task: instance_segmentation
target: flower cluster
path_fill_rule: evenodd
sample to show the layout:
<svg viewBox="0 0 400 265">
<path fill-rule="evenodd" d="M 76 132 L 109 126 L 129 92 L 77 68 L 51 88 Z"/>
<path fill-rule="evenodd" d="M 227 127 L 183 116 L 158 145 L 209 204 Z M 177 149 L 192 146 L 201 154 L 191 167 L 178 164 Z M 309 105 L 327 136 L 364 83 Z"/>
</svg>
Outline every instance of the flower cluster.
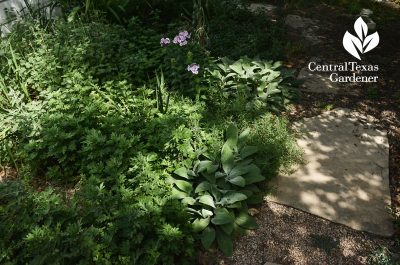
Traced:
<svg viewBox="0 0 400 265">
<path fill-rule="evenodd" d="M 173 42 L 175 44 L 180 44 L 178 45 L 183 46 L 187 44 L 188 43 L 188 39 L 190 39 L 190 35 L 187 31 L 183 31 L 178 34 L 178 35 L 174 37 Z"/>
<path fill-rule="evenodd" d="M 169 38 L 161 38 L 160 42 L 161 46 L 167 45 L 171 43 L 171 42 Z"/>
<path fill-rule="evenodd" d="M 179 32 L 179 34 L 175 36 L 172 42 L 174 44 L 179 44 L 180 46 L 184 46 L 188 44 L 188 40 L 192 37 L 191 36 L 188 31 L 184 30 L 184 31 Z M 198 64 L 194 63 L 191 64 L 187 66 L 187 70 L 192 73 L 197 75 L 199 72 L 200 67 Z M 165 46 L 171 44 L 171 42 L 170 38 L 166 37 L 164 38 L 163 36 L 160 41 L 161 46 Z"/>
<path fill-rule="evenodd" d="M 179 44 L 180 46 L 184 46 L 188 44 L 188 40 L 189 40 L 191 36 L 186 30 L 184 31 L 180 31 L 178 35 L 174 37 L 173 42 L 175 44 Z M 161 46 L 163 46 L 167 45 L 171 43 L 171 40 L 168 38 L 162 38 L 160 42 Z"/>
<path fill-rule="evenodd" d="M 197 75 L 200 68 L 201 67 L 197 64 L 195 63 L 191 63 L 193 64 L 187 66 L 187 70 L 191 72 L 192 72 L 192 73 Z"/>
</svg>

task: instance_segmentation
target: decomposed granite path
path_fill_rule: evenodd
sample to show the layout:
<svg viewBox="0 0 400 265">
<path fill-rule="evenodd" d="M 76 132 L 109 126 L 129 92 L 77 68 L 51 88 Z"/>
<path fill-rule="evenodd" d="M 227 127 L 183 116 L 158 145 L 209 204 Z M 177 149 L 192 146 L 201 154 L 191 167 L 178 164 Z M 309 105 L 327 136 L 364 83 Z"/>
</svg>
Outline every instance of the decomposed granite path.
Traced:
<svg viewBox="0 0 400 265">
<path fill-rule="evenodd" d="M 393 232 L 393 224 L 387 208 L 390 204 L 390 196 L 388 171 L 388 140 L 385 132 L 375 128 L 371 117 L 366 117 L 346 109 L 336 109 L 311 118 L 306 118 L 294 125 L 299 134 L 298 144 L 304 151 L 305 163 L 299 166 L 293 174 L 280 175 L 272 185 L 275 192 L 267 198 L 268 200 L 291 206 L 338 223 L 343 224 L 357 230 L 365 231 L 384 236 L 391 236 Z"/>
</svg>

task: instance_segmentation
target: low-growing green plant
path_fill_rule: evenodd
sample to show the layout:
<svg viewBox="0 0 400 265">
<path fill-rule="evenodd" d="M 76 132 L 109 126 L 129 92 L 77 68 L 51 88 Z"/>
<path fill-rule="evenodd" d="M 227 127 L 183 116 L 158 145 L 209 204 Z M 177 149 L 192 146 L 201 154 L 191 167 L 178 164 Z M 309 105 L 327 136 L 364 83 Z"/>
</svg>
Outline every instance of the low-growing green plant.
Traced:
<svg viewBox="0 0 400 265">
<path fill-rule="evenodd" d="M 215 66 L 208 70 L 207 78 L 212 85 L 221 90 L 224 97 L 228 99 L 240 97 L 247 99 L 247 109 L 259 108 L 263 108 L 271 110 L 282 110 L 294 98 L 296 91 L 294 88 L 295 82 L 293 78 L 293 72 L 281 69 L 281 62 L 251 60 L 245 57 L 236 61 L 232 61 L 226 58 L 221 59 Z"/>
<path fill-rule="evenodd" d="M 43 191 L 36 191 L 18 181 L 0 182 L 0 264 L 132 264 L 144 265 L 169 264 L 193 264 L 194 254 L 194 242 L 191 229 L 187 222 L 187 214 L 181 204 L 170 198 L 170 187 L 166 184 L 161 172 L 154 163 L 154 157 L 150 155 L 139 155 L 132 160 L 133 164 L 130 170 L 123 175 L 114 175 L 105 182 L 104 176 L 93 175 L 71 191 L 61 187 L 61 192 L 51 188 L 40 187 Z"/>
<path fill-rule="evenodd" d="M 179 168 L 174 172 L 177 177 L 172 180 L 174 187 L 173 193 L 175 197 L 180 199 L 186 205 L 193 216 L 193 228 L 195 232 L 202 232 L 201 239 L 203 245 L 207 250 L 212 246 L 215 241 L 220 249 L 227 255 L 231 255 L 233 250 L 233 237 L 239 230 L 254 229 L 258 226 L 253 218 L 248 213 L 248 204 L 260 203 L 262 199 L 259 188 L 255 184 L 264 180 L 259 168 L 254 164 L 251 158 L 257 151 L 257 147 L 245 145 L 250 130 L 246 130 L 239 135 L 236 126 L 230 125 L 226 132 L 226 141 L 221 149 L 220 159 L 199 155 L 199 159 L 194 162 L 193 168 Z"/>
</svg>

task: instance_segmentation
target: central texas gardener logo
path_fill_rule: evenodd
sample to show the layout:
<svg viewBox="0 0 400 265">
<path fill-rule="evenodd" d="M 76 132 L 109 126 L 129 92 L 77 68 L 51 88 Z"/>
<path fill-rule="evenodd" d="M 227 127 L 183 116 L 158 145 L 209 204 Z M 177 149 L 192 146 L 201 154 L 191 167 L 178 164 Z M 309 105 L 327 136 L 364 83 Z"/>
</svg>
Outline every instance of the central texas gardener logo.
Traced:
<svg viewBox="0 0 400 265">
<path fill-rule="evenodd" d="M 354 28 L 358 38 L 347 31 L 346 32 L 343 38 L 343 45 L 346 50 L 353 56 L 361 61 L 360 55 L 368 52 L 375 48 L 379 43 L 380 40 L 378 32 L 368 35 L 368 26 L 360 16 L 354 24 Z"/>
</svg>

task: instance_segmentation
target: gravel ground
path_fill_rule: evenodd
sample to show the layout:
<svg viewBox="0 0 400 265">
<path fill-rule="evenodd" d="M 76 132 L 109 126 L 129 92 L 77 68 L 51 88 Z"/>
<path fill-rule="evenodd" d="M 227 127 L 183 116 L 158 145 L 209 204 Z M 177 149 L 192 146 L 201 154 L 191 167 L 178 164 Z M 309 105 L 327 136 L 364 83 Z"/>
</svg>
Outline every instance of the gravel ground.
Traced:
<svg viewBox="0 0 400 265">
<path fill-rule="evenodd" d="M 369 254 L 383 246 L 392 247 L 393 240 L 377 236 L 365 232 L 357 231 L 342 225 L 333 223 L 329 221 L 290 207 L 285 206 L 271 202 L 267 202 L 260 208 L 260 212 L 256 218 L 260 225 L 259 229 L 252 231 L 247 235 L 238 239 L 235 244 L 235 248 L 234 255 L 229 258 L 223 258 L 222 255 L 217 263 L 221 265 L 256 265 L 271 262 L 282 264 L 308 265 L 313 264 L 319 265 L 328 264 L 368 264 Z"/>
</svg>

